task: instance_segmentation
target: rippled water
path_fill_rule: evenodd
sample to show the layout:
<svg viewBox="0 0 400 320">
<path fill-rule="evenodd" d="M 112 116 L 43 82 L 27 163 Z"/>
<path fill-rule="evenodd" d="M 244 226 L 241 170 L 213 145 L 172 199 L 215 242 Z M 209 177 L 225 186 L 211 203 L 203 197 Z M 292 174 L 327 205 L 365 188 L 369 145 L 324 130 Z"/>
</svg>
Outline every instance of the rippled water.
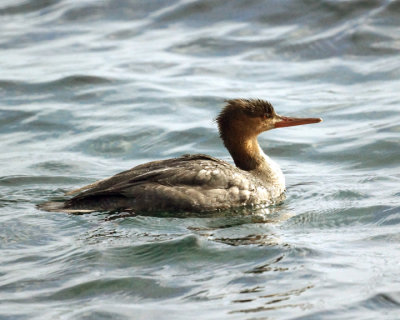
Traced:
<svg viewBox="0 0 400 320">
<path fill-rule="evenodd" d="M 400 205 L 399 137 L 400 129 L 400 32 L 400 1 L 257 1 L 11 0 L 0 2 L 0 160 L 0 319 L 240 319 L 398 319 L 400 312 Z M 77 216 L 38 211 L 34 205 L 50 199 L 62 198 L 64 192 L 147 161 L 200 152 L 229 160 L 229 156 L 219 139 L 213 119 L 227 98 L 268 98 L 282 115 L 324 117 L 322 124 L 277 130 L 262 135 L 259 140 L 264 150 L 282 166 L 287 180 L 287 197 L 282 205 L 245 216 L 235 214 L 202 218 L 138 217 L 111 219 L 104 213 Z"/>
</svg>

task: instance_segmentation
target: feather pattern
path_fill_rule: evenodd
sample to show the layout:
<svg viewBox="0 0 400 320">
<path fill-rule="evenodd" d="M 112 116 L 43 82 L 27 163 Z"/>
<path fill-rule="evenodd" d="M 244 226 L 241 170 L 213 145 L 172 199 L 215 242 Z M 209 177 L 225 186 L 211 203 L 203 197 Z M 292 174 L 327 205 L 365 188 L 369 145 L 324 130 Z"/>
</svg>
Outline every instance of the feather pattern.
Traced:
<svg viewBox="0 0 400 320">
<path fill-rule="evenodd" d="M 110 178 L 99 181 L 95 183 L 79 189 L 84 191 L 66 202 L 64 206 L 65 209 L 105 210 L 128 209 L 142 213 L 160 211 L 212 211 L 226 209 L 233 206 L 237 207 L 252 204 L 268 203 L 275 191 L 266 189 L 262 181 L 250 173 L 237 168 L 227 162 L 202 154 L 195 155 L 187 155 L 177 158 L 146 163 L 120 173 Z"/>
</svg>

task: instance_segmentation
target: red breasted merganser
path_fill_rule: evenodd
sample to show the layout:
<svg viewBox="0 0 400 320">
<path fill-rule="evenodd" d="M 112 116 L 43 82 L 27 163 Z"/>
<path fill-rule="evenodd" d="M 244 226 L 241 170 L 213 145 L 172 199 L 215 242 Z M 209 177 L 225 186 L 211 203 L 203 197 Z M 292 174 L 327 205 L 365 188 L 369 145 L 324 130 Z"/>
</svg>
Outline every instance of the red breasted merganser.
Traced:
<svg viewBox="0 0 400 320">
<path fill-rule="evenodd" d="M 279 166 L 264 153 L 258 144 L 257 137 L 262 132 L 277 128 L 322 122 L 321 118 L 298 118 L 286 117 L 276 114 L 270 102 L 257 99 L 230 99 L 216 119 L 220 136 L 231 155 L 236 166 L 204 154 L 184 155 L 178 158 L 149 162 L 67 193 L 68 194 L 78 194 L 65 202 L 48 202 L 38 206 L 45 210 L 71 212 L 114 211 L 132 211 L 138 214 L 147 214 L 159 212 L 207 212 L 224 210 L 232 208 L 259 205 L 268 205 L 281 196 L 285 189 L 285 179 Z"/>
</svg>

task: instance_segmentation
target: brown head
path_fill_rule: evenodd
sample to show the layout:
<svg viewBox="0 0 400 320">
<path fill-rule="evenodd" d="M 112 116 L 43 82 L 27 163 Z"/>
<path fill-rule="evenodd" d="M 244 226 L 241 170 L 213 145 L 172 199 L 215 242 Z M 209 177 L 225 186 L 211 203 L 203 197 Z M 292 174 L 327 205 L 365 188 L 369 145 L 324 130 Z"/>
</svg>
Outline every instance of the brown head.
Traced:
<svg viewBox="0 0 400 320">
<path fill-rule="evenodd" d="M 256 137 L 262 132 L 276 128 L 294 126 L 321 122 L 322 118 L 301 118 L 285 117 L 277 114 L 272 106 L 269 102 L 258 99 L 235 99 L 231 100 L 227 100 L 227 104 L 222 110 L 216 119 L 218 126 L 220 135 L 225 145 L 230 152 L 236 164 L 241 168 L 245 170 L 249 170 L 257 165 L 257 161 L 249 161 L 253 158 L 257 160 L 257 153 L 260 153 Z M 250 165 L 243 165 L 246 161 Z M 245 161 L 244 157 L 250 159 Z"/>
<path fill-rule="evenodd" d="M 321 122 L 322 118 L 301 118 L 285 117 L 277 114 L 270 102 L 258 99 L 234 99 L 230 100 L 227 100 L 227 104 L 220 113 L 216 119 L 221 135 L 228 129 L 233 129 L 248 136 L 258 135 L 262 132 L 276 128 L 294 126 Z"/>
</svg>

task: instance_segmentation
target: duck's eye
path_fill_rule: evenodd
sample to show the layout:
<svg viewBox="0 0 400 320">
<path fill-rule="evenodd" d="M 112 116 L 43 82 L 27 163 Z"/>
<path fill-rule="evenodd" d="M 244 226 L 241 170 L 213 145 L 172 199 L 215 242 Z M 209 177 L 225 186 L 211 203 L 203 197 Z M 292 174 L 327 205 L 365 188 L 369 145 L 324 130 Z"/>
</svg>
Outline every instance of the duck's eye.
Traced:
<svg viewBox="0 0 400 320">
<path fill-rule="evenodd" d="M 270 117 L 266 114 L 265 114 L 261 117 L 264 119 L 268 119 Z"/>
</svg>

